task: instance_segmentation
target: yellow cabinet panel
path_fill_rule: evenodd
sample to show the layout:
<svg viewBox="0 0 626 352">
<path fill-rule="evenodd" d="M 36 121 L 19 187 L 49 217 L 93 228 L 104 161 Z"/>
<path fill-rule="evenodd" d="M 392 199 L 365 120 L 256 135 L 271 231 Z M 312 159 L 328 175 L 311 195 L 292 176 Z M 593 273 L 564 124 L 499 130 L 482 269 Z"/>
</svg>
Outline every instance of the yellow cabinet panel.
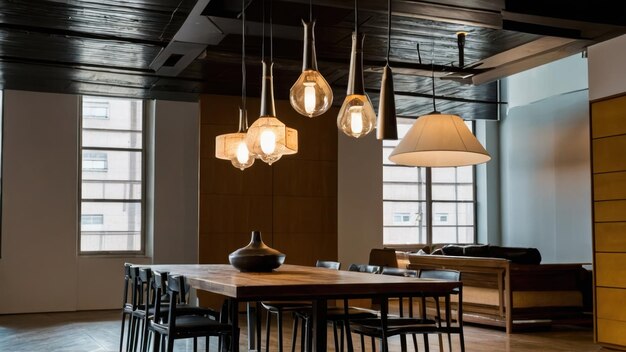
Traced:
<svg viewBox="0 0 626 352">
<path fill-rule="evenodd" d="M 597 306 L 597 317 L 600 319 L 604 319 L 626 321 L 626 306 L 622 303 L 626 302 L 626 289 L 606 288 L 598 287 L 596 292 Z"/>
<path fill-rule="evenodd" d="M 594 200 L 609 200 L 626 199 L 626 172 L 613 172 L 615 173 L 594 174 Z"/>
<path fill-rule="evenodd" d="M 626 253 L 596 253 L 595 256 L 596 261 L 595 266 L 596 282 L 597 286 L 619 288 L 626 288 Z"/>
<path fill-rule="evenodd" d="M 626 222 L 613 222 L 609 223 L 595 223 L 595 250 L 599 252 L 626 252 Z"/>
<path fill-rule="evenodd" d="M 591 108 L 593 117 L 592 122 L 592 138 L 604 137 L 619 134 L 626 134 L 626 96 L 593 103 Z"/>
<path fill-rule="evenodd" d="M 623 221 L 626 221 L 626 200 L 620 200 L 618 201 L 604 201 L 594 202 L 595 222 Z"/>
<path fill-rule="evenodd" d="M 626 346 L 626 333 L 624 333 L 626 330 L 626 322 L 618 321 L 615 320 L 597 319 L 597 339 L 599 343 L 603 343 L 615 345 Z"/>
<path fill-rule="evenodd" d="M 593 173 L 620 171 L 626 170 L 626 135 L 596 139 L 592 141 L 593 149 Z"/>
</svg>

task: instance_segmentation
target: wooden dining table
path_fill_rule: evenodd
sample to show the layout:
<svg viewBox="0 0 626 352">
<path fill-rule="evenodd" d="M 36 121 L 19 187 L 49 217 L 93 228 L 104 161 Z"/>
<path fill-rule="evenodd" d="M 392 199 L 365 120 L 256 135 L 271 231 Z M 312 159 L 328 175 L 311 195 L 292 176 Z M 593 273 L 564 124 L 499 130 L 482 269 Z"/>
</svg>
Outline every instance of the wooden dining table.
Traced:
<svg viewBox="0 0 626 352">
<path fill-rule="evenodd" d="M 258 302 L 268 300 L 311 300 L 313 308 L 311 314 L 313 351 L 321 352 L 327 350 L 327 336 L 326 317 L 327 301 L 333 299 L 356 298 L 375 298 L 381 301 L 381 316 L 386 318 L 388 307 L 387 303 L 389 297 L 405 296 L 421 292 L 446 294 L 461 286 L 461 282 L 403 277 L 334 270 L 322 268 L 294 265 L 283 265 L 274 271 L 261 273 L 242 272 L 227 264 L 176 265 L 150 265 L 152 270 L 185 276 L 189 284 L 196 289 L 222 295 L 229 299 L 232 307 L 238 307 L 239 302 Z M 233 326 L 232 351 L 239 351 L 238 308 L 231 309 L 230 321 Z M 248 332 L 249 350 L 260 350 L 259 334 Z M 255 304 L 248 304 L 248 327 L 254 327 Z"/>
</svg>

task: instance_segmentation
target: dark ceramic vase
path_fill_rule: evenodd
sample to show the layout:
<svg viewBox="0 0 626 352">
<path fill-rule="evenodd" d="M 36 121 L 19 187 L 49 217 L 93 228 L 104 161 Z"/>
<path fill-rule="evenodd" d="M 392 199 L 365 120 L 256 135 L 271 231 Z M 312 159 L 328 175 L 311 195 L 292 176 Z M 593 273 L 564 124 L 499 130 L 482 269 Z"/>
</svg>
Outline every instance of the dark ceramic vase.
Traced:
<svg viewBox="0 0 626 352">
<path fill-rule="evenodd" d="M 278 251 L 267 246 L 262 240 L 260 231 L 252 231 L 251 240 L 248 245 L 233 252 L 229 256 L 229 263 L 242 272 L 270 272 L 282 265 L 285 259 L 285 254 L 283 254 Z"/>
</svg>

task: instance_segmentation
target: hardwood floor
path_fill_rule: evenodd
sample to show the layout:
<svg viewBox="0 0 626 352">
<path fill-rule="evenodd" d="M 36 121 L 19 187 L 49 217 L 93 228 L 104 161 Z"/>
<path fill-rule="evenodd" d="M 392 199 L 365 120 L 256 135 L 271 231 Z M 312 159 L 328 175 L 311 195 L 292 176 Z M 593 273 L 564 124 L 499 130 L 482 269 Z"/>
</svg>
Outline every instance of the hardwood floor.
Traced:
<svg viewBox="0 0 626 352">
<path fill-rule="evenodd" d="M 92 311 L 88 312 L 54 313 L 11 315 L 0 315 L 0 352 L 102 352 L 117 351 L 119 341 L 120 315 L 119 311 Z M 575 351 L 585 352 L 600 351 L 601 347 L 593 343 L 593 334 L 591 328 L 559 326 L 546 331 L 539 331 L 507 335 L 502 331 L 471 326 L 466 326 L 465 333 L 467 352 L 528 352 L 532 351 L 551 352 Z M 190 340 L 176 341 L 175 352 L 193 351 Z M 285 319 L 285 350 L 289 350 L 291 331 L 291 319 Z M 245 319 L 241 316 L 242 336 L 241 350 L 246 352 Z M 399 351 L 399 338 L 390 340 L 390 351 Z M 439 351 L 436 338 L 431 337 L 431 351 Z M 332 334 L 329 330 L 329 351 L 334 351 Z M 458 337 L 453 341 L 453 351 L 459 351 Z M 355 337 L 355 350 L 360 351 L 359 339 Z M 276 339 L 272 338 L 272 351 L 276 350 Z M 204 350 L 204 341 L 199 341 L 200 351 Z M 216 351 L 216 341 L 212 341 L 211 350 Z M 367 350 L 371 350 L 370 342 L 366 342 Z M 271 333 L 275 334 L 276 330 L 274 326 Z M 420 351 L 424 350 L 420 341 Z"/>
</svg>

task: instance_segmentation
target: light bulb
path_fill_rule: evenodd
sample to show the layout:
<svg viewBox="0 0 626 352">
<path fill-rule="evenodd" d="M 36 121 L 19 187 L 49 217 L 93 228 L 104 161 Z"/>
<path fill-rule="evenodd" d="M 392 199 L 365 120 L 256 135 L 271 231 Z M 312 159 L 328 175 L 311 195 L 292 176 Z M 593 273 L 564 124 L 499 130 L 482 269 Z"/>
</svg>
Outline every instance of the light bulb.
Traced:
<svg viewBox="0 0 626 352">
<path fill-rule="evenodd" d="M 333 98 L 332 90 L 329 84 L 319 72 L 314 70 L 304 70 L 290 90 L 290 102 L 292 106 L 299 114 L 310 117 L 318 116 L 326 112 L 332 104 Z"/>
<path fill-rule="evenodd" d="M 269 129 L 266 129 L 261 132 L 260 139 L 260 143 L 261 149 L 264 154 L 273 154 L 276 148 L 276 136 L 273 131 Z"/>
<path fill-rule="evenodd" d="M 353 134 L 359 134 L 361 133 L 363 129 L 362 112 L 362 107 L 360 106 L 353 106 L 349 108 L 350 112 L 351 126 L 351 130 Z"/>
<path fill-rule="evenodd" d="M 357 138 L 364 136 L 371 132 L 374 128 L 376 120 L 376 116 L 371 103 L 367 95 L 353 94 L 346 97 L 338 115 L 337 122 L 338 128 L 343 131 L 346 135 Z"/>
<path fill-rule="evenodd" d="M 315 102 L 316 98 L 315 85 L 317 85 L 313 82 L 308 82 L 304 83 L 305 88 L 304 91 L 304 104 L 306 113 L 309 114 L 313 113 L 315 109 Z"/>
<path fill-rule="evenodd" d="M 255 158 L 251 155 L 244 139 L 243 139 L 238 143 L 235 155 L 231 160 L 232 165 L 237 168 L 243 171 L 244 169 L 249 167 L 254 164 Z"/>
</svg>

